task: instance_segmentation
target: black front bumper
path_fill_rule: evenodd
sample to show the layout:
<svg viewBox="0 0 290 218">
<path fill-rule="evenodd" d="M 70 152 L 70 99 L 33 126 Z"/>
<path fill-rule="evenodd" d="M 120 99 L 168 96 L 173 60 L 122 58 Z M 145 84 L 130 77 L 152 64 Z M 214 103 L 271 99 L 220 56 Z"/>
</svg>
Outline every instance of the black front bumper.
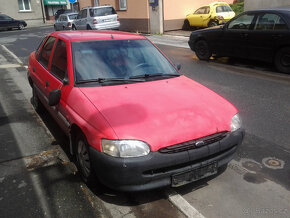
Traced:
<svg viewBox="0 0 290 218">
<path fill-rule="evenodd" d="M 93 167 L 98 178 L 103 184 L 113 189 L 124 191 L 138 191 L 152 189 L 171 185 L 171 181 L 172 175 L 201 167 L 213 162 L 217 162 L 219 168 L 220 167 L 228 163 L 232 158 L 237 148 L 242 142 L 244 135 L 244 130 L 240 129 L 232 133 L 228 133 L 226 137 L 219 141 L 203 147 L 181 152 L 168 154 L 158 152 L 152 152 L 146 156 L 135 158 L 118 158 L 109 156 L 90 147 L 90 155 Z"/>
</svg>

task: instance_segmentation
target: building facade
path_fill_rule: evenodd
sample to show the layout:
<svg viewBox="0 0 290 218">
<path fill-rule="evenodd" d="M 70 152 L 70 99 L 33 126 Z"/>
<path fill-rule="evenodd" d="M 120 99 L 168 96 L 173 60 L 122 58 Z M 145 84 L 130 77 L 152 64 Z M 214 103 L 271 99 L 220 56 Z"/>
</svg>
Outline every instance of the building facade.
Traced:
<svg viewBox="0 0 290 218">
<path fill-rule="evenodd" d="M 162 33 L 165 31 L 181 29 L 183 25 L 186 15 L 192 13 L 201 6 L 214 2 L 214 0 L 149 0 L 99 0 L 99 5 L 112 5 L 116 9 L 119 16 L 121 25 L 120 29 L 125 31 L 129 31 L 153 33 Z M 232 4 L 233 0 L 224 0 L 224 1 Z M 89 1 L 87 0 L 79 0 L 80 5 L 82 1 Z"/>
</svg>

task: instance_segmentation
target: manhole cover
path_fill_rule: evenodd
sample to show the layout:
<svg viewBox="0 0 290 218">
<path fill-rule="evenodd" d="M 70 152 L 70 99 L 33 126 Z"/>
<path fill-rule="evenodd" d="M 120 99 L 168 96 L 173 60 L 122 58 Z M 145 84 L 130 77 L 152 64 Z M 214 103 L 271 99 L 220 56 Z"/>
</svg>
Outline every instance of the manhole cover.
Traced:
<svg viewBox="0 0 290 218">
<path fill-rule="evenodd" d="M 263 164 L 267 167 L 273 169 L 283 169 L 284 167 L 285 162 L 284 161 L 274 157 L 266 157 L 268 158 L 264 158 L 262 161 Z"/>
</svg>

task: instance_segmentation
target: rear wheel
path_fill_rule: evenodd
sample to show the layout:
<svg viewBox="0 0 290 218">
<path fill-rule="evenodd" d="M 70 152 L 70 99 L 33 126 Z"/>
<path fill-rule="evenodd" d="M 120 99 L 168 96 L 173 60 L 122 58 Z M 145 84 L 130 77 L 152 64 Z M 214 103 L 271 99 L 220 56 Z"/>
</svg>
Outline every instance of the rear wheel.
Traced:
<svg viewBox="0 0 290 218">
<path fill-rule="evenodd" d="M 76 137 L 75 151 L 76 159 L 76 163 L 79 170 L 81 176 L 85 183 L 86 183 L 90 185 L 91 184 L 95 181 L 95 177 L 91 164 L 90 156 L 89 151 L 89 146 L 85 137 L 81 132 L 79 132 Z"/>
<path fill-rule="evenodd" d="M 72 27 L 72 30 L 77 30 L 74 24 Z"/>
<path fill-rule="evenodd" d="M 197 56 L 200 60 L 209 60 L 209 59 L 212 55 L 212 53 L 207 42 L 204 40 L 200 40 L 196 42 L 194 48 L 195 48 L 195 52 Z"/>
<path fill-rule="evenodd" d="M 214 21 L 210 21 L 208 25 L 208 27 L 213 27 L 218 25 L 218 23 Z"/>
<path fill-rule="evenodd" d="M 91 26 L 89 25 L 87 25 L 87 30 L 92 30 Z"/>
<path fill-rule="evenodd" d="M 188 19 L 184 20 L 183 29 L 186 30 L 190 30 L 190 24 L 188 20 L 186 20 Z"/>
<path fill-rule="evenodd" d="M 287 47 L 280 49 L 276 54 L 274 62 L 276 67 L 280 72 L 290 74 L 290 47 Z"/>
<path fill-rule="evenodd" d="M 35 109 L 38 113 L 40 113 L 44 111 L 44 107 L 38 96 L 37 97 L 36 89 L 34 86 L 32 89 L 32 104 Z"/>
</svg>

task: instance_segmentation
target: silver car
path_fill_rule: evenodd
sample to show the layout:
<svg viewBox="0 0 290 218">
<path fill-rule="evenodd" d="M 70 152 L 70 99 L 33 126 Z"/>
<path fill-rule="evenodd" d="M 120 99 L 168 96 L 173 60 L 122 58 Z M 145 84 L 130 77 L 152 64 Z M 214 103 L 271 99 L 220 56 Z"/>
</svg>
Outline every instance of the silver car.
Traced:
<svg viewBox="0 0 290 218">
<path fill-rule="evenodd" d="M 92 29 L 97 30 L 114 29 L 118 30 L 120 26 L 120 24 L 118 16 L 115 10 L 112 6 L 101 6 L 97 7 L 93 7 L 83 8 L 79 13 L 77 18 L 74 22 L 72 28 L 74 30 L 83 30 L 87 29 L 88 30 Z"/>
<path fill-rule="evenodd" d="M 54 27 L 55 31 L 62 30 L 71 30 L 72 28 L 73 21 L 77 18 L 78 14 L 79 13 L 69 13 L 65 14 L 61 14 L 57 20 L 56 21 L 54 25 Z"/>
</svg>

